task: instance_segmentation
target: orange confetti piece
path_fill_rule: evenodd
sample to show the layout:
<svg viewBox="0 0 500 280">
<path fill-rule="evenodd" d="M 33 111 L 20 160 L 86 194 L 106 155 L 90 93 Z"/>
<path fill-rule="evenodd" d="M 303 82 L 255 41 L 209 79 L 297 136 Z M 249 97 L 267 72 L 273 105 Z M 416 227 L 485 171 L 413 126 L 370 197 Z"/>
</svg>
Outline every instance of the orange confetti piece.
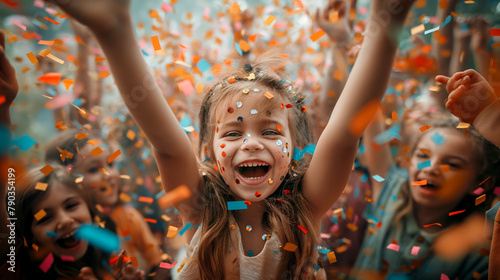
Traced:
<svg viewBox="0 0 500 280">
<path fill-rule="evenodd" d="M 18 36 L 15 34 L 11 36 L 8 38 L 7 44 L 8 43 L 12 43 L 17 41 L 18 40 Z"/>
<path fill-rule="evenodd" d="M 372 101 L 367 104 L 359 111 L 354 115 L 350 122 L 350 132 L 355 136 L 360 136 L 369 123 L 376 112 L 378 110 L 379 102 L 375 101 Z"/>
<path fill-rule="evenodd" d="M 54 43 L 54 41 L 52 41 L 40 40 L 38 43 L 38 44 L 43 45 L 47 45 L 52 46 Z"/>
<path fill-rule="evenodd" d="M 431 223 L 433 224 L 423 225 L 424 229 L 425 228 L 432 226 L 436 226 L 434 225 L 438 226 L 442 226 L 442 224 L 438 223 Z"/>
<path fill-rule="evenodd" d="M 392 120 L 396 121 L 398 119 L 398 115 L 396 111 L 393 111 L 392 114 Z"/>
<path fill-rule="evenodd" d="M 196 88 L 197 94 L 201 94 L 203 91 L 202 83 L 200 82 L 199 81 L 196 85 Z"/>
<path fill-rule="evenodd" d="M 47 183 L 37 182 L 36 186 L 35 187 L 36 190 L 45 191 L 47 190 L 45 189 L 49 186 L 48 185 Z"/>
<path fill-rule="evenodd" d="M 49 72 L 51 73 L 47 73 L 38 78 L 38 81 L 43 82 L 49 84 L 55 85 L 59 85 L 62 75 L 61 73 Z"/>
<path fill-rule="evenodd" d="M 308 230 L 301 225 L 298 225 L 298 226 L 306 235 L 308 232 Z"/>
<path fill-rule="evenodd" d="M 432 127 L 428 125 L 424 125 L 419 128 L 421 132 L 423 132 L 431 128 Z"/>
<path fill-rule="evenodd" d="M 157 222 L 157 220 L 155 219 L 148 218 L 144 218 L 144 222 L 145 220 L 146 222 L 156 224 Z"/>
<path fill-rule="evenodd" d="M 51 54 L 48 54 L 47 57 L 51 59 L 60 64 L 64 64 L 64 61 L 61 59 Z"/>
<path fill-rule="evenodd" d="M 289 55 L 287 54 L 278 54 L 277 57 L 287 59 L 285 58 L 289 58 Z"/>
<path fill-rule="evenodd" d="M 427 180 L 423 180 L 419 181 L 414 181 L 410 184 L 413 185 L 427 185 Z"/>
<path fill-rule="evenodd" d="M 268 91 L 264 94 L 268 99 L 271 99 L 275 96 L 273 94 Z"/>
<path fill-rule="evenodd" d="M 238 43 L 242 51 L 246 52 L 250 50 L 251 48 L 251 46 L 244 40 L 240 40 Z"/>
<path fill-rule="evenodd" d="M 158 12 L 156 10 L 152 10 L 149 15 L 151 19 L 152 18 L 158 18 L 159 16 Z"/>
<path fill-rule="evenodd" d="M 161 48 L 158 36 L 152 36 L 151 39 L 153 46 L 154 50 L 156 51 L 161 50 Z"/>
<path fill-rule="evenodd" d="M 100 79 L 106 78 L 106 77 L 110 76 L 110 72 L 108 71 L 103 71 L 99 73 L 98 76 Z"/>
<path fill-rule="evenodd" d="M 440 171 L 443 172 L 448 172 L 450 170 L 450 166 L 446 164 L 442 164 L 444 165 L 440 165 Z"/>
<path fill-rule="evenodd" d="M 85 139 L 88 135 L 88 133 L 82 132 L 83 133 L 79 133 L 75 135 L 75 137 L 77 140 L 81 140 Z"/>
<path fill-rule="evenodd" d="M 418 1 L 413 5 L 418 8 L 422 8 L 426 6 L 427 5 L 425 0 L 420 0 Z"/>
<path fill-rule="evenodd" d="M 277 130 L 280 131 L 281 131 L 282 127 L 281 125 L 277 125 Z"/>
<path fill-rule="evenodd" d="M 99 156 L 103 151 L 100 147 L 97 147 L 90 152 L 94 157 L 95 157 Z"/>
<path fill-rule="evenodd" d="M 450 212 L 449 215 L 450 216 L 456 215 L 462 213 L 466 211 L 467 210 L 460 210 L 458 211 Z"/>
<path fill-rule="evenodd" d="M 475 206 L 476 206 L 484 202 L 486 198 L 486 194 L 484 194 L 480 196 L 475 199 Z"/>
<path fill-rule="evenodd" d="M 71 85 L 72 85 L 76 82 L 72 79 L 65 79 L 63 80 L 62 81 L 63 85 L 64 84 L 66 90 L 68 90 Z"/>
<path fill-rule="evenodd" d="M 159 206 L 163 209 L 165 209 L 174 204 L 175 204 L 192 196 L 192 193 L 190 189 L 185 185 L 181 185 L 170 191 L 161 196 L 157 201 Z"/>
<path fill-rule="evenodd" d="M 99 141 L 93 139 L 89 139 L 87 142 L 88 144 L 93 146 L 98 145 L 99 145 Z"/>
<path fill-rule="evenodd" d="M 42 18 L 56 25 L 59 25 L 60 23 L 56 21 L 55 21 L 52 19 L 48 17 L 46 17 Z"/>
<path fill-rule="evenodd" d="M 174 226 L 169 226 L 167 234 L 167 237 L 170 238 L 174 239 L 178 231 L 178 228 Z"/>
<path fill-rule="evenodd" d="M 334 71 L 333 78 L 339 81 L 343 81 L 344 77 L 343 72 L 337 69 Z"/>
<path fill-rule="evenodd" d="M 56 123 L 55 128 L 58 129 L 64 130 L 67 129 L 67 126 L 63 124 L 63 121 L 60 121 Z"/>
<path fill-rule="evenodd" d="M 30 68 L 26 66 L 22 68 L 21 71 L 23 73 L 25 73 L 31 69 L 32 68 Z"/>
<path fill-rule="evenodd" d="M 333 263 L 337 262 L 336 256 L 334 252 L 335 251 L 331 251 L 327 253 L 327 258 L 328 256 L 329 263 Z"/>
<path fill-rule="evenodd" d="M 45 213 L 44 209 L 42 209 L 38 211 L 34 216 L 37 221 L 38 221 L 44 217 L 45 215 L 46 217 L 46 211 Z"/>
<path fill-rule="evenodd" d="M 318 31 L 310 36 L 310 39 L 314 42 L 315 42 L 326 34 L 325 33 L 322 29 L 319 29 Z"/>
<path fill-rule="evenodd" d="M 131 139 L 131 141 L 135 138 L 136 134 L 134 131 L 130 130 L 128 130 L 126 134 L 126 136 L 130 141 Z"/>
<path fill-rule="evenodd" d="M 40 170 L 45 176 L 49 175 L 54 169 L 53 167 L 48 164 L 46 165 L 42 168 Z"/>
<path fill-rule="evenodd" d="M 148 197 L 140 196 L 138 199 L 139 202 L 142 202 L 150 204 L 153 202 L 153 198 L 152 197 Z"/>
<path fill-rule="evenodd" d="M 132 198 L 126 194 L 124 193 L 120 193 L 119 197 L 121 201 L 125 202 L 126 203 L 132 201 Z"/>
<path fill-rule="evenodd" d="M 286 245 L 282 248 L 287 251 L 292 252 L 296 251 L 297 247 L 297 245 L 290 243 L 286 243 Z"/>
<path fill-rule="evenodd" d="M 248 37 L 248 41 L 253 42 L 255 42 L 255 40 L 257 36 L 257 34 L 253 34 L 254 35 L 251 35 Z"/>
<path fill-rule="evenodd" d="M 108 162 L 109 163 L 110 163 L 120 155 L 121 155 L 121 151 L 119 148 L 118 150 L 113 153 L 113 154 L 109 156 L 107 160 Z"/>
<path fill-rule="evenodd" d="M 75 41 L 80 44 L 86 46 L 87 46 L 87 45 L 80 36 L 75 36 Z"/>
<path fill-rule="evenodd" d="M 270 15 L 268 17 L 264 22 L 264 24 L 269 25 L 273 24 L 272 23 L 276 18 L 274 16 Z"/>
<path fill-rule="evenodd" d="M 101 62 L 106 60 L 106 58 L 102 57 L 95 57 L 95 62 Z"/>
<path fill-rule="evenodd" d="M 34 54 L 32 53 L 34 52 L 29 52 L 31 53 L 27 53 L 26 55 L 32 64 L 35 63 L 39 62 L 38 61 L 38 60 Z"/>
<path fill-rule="evenodd" d="M 188 49 L 185 45 L 178 43 L 178 44 L 181 48 Z"/>
</svg>

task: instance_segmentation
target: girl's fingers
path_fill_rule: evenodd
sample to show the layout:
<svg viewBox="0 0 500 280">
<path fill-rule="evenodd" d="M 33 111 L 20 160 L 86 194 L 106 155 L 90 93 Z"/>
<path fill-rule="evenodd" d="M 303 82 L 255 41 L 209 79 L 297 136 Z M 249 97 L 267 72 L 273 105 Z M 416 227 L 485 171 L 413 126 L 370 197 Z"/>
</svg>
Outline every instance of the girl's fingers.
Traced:
<svg viewBox="0 0 500 280">
<path fill-rule="evenodd" d="M 459 86 L 449 94 L 448 98 L 454 101 L 458 101 L 462 97 L 466 90 L 466 87 L 463 85 L 461 85 Z"/>
<path fill-rule="evenodd" d="M 448 82 L 446 86 L 446 88 L 447 92 L 451 94 L 451 93 L 461 85 L 467 85 L 470 83 L 471 79 L 468 75 L 462 72 L 454 74 Z"/>
<path fill-rule="evenodd" d="M 436 82 L 443 84 L 445 84 L 446 85 L 450 79 L 451 78 L 443 75 L 437 75 L 435 78 Z"/>
</svg>

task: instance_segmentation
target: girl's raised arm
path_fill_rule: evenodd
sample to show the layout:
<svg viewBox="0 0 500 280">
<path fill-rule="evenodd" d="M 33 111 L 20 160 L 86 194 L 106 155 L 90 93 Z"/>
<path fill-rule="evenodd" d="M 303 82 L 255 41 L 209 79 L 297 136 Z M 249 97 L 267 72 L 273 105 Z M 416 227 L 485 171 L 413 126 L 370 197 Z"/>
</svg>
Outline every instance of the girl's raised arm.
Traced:
<svg viewBox="0 0 500 280">
<path fill-rule="evenodd" d="M 327 211 L 342 192 L 349 176 L 357 150 L 359 138 L 377 110 L 379 104 L 387 86 L 397 47 L 399 32 L 402 28 L 407 14 L 414 0 L 373 0 L 372 4 L 369 21 L 363 43 L 360 51 L 342 94 L 318 143 L 309 168 L 303 180 L 303 195 L 311 204 L 318 220 Z"/>
<path fill-rule="evenodd" d="M 72 17 L 88 27 L 94 34 L 108 60 L 112 72 L 120 93 L 133 117 L 152 143 L 156 160 L 161 174 L 164 187 L 166 192 L 172 190 L 181 185 L 185 185 L 196 194 L 200 185 L 200 176 L 198 170 L 196 156 L 187 136 L 178 123 L 160 90 L 151 71 L 142 56 L 134 35 L 129 8 L 130 0 L 73 0 L 71 1 L 61 1 L 60 7 Z M 184 205 L 175 205 L 185 220 L 195 224 L 199 221 L 190 218 L 200 219 L 192 212 L 196 195 L 181 202 Z"/>
</svg>

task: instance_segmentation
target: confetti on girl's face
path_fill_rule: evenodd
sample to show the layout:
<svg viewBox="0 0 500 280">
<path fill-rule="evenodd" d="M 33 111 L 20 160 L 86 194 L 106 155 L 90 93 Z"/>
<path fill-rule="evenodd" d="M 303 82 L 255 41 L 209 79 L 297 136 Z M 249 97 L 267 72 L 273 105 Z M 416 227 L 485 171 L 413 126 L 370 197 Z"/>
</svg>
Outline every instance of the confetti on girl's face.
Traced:
<svg viewBox="0 0 500 280">
<path fill-rule="evenodd" d="M 281 146 L 282 145 L 282 141 L 278 139 L 277 141 L 276 139 L 276 145 Z"/>
<path fill-rule="evenodd" d="M 251 112 L 252 115 L 255 115 L 259 112 L 255 109 L 252 109 Z"/>
<path fill-rule="evenodd" d="M 238 122 L 243 122 L 243 117 L 239 116 L 237 119 Z"/>
<path fill-rule="evenodd" d="M 228 113 L 232 114 L 234 112 L 234 108 L 230 107 L 229 107 L 227 111 L 228 111 Z"/>
<path fill-rule="evenodd" d="M 257 92 L 256 93 L 260 91 L 258 88 L 255 88 L 254 87 L 253 92 Z"/>
<path fill-rule="evenodd" d="M 261 196 L 261 192 L 259 191 L 258 190 L 255 194 L 256 197 L 260 197 Z"/>
<path fill-rule="evenodd" d="M 251 91 L 248 89 L 243 89 L 242 92 L 245 94 L 247 94 Z"/>
<path fill-rule="evenodd" d="M 243 104 L 241 104 L 243 103 L 238 101 L 236 104 L 237 109 L 238 108 L 241 108 Z"/>
<path fill-rule="evenodd" d="M 252 232 L 252 228 L 251 225 L 247 225 L 246 227 L 246 231 L 250 232 L 251 230 Z"/>
</svg>

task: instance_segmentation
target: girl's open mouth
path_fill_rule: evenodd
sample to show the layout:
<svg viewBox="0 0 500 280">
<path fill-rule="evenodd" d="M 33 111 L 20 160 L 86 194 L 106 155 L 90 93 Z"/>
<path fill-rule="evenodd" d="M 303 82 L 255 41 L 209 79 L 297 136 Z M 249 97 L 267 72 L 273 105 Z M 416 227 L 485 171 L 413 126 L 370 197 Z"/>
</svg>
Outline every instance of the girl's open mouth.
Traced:
<svg viewBox="0 0 500 280">
<path fill-rule="evenodd" d="M 77 247 L 80 243 L 81 241 L 77 239 L 74 235 L 75 231 L 60 237 L 56 240 L 56 243 L 61 247 L 65 249 L 71 249 Z"/>
<path fill-rule="evenodd" d="M 244 163 L 237 166 L 237 172 L 244 178 L 248 180 L 256 180 L 260 179 L 266 175 L 269 172 L 270 168 L 269 164 L 261 162 L 257 163 Z"/>
</svg>

